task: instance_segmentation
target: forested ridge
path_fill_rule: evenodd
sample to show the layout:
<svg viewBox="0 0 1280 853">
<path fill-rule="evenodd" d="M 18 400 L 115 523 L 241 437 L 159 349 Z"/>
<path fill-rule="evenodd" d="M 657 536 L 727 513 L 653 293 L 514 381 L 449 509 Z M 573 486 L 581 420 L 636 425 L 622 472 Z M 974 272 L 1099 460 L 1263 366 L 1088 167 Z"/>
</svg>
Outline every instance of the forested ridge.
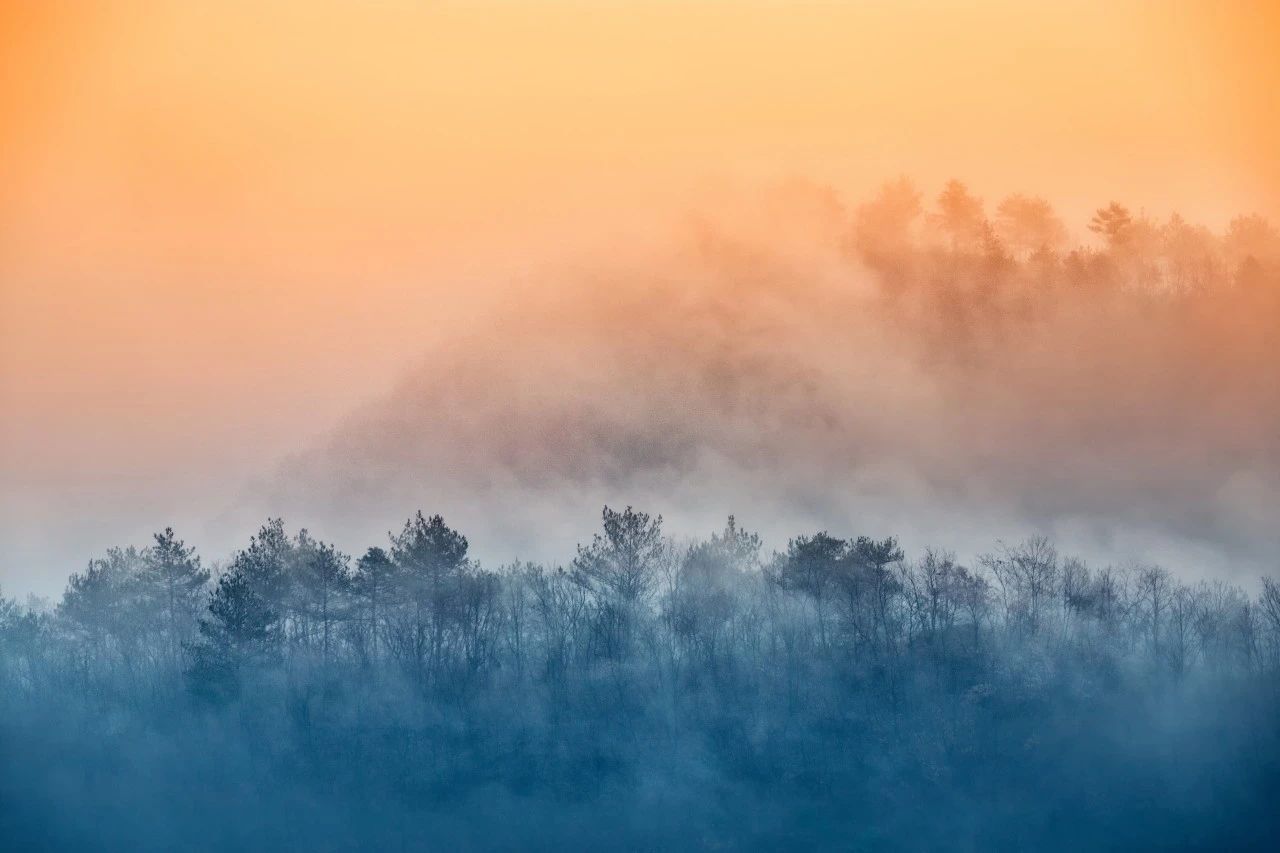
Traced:
<svg viewBox="0 0 1280 853">
<path fill-rule="evenodd" d="M 816 187 L 792 188 L 772 242 L 709 226 L 697 233 L 694 263 L 610 288 L 579 284 L 581 315 L 565 322 L 558 291 L 536 310 L 513 309 L 498 334 L 521 358 L 468 345 L 435 353 L 427 366 L 323 448 L 283 465 L 280 479 L 316 499 L 328 520 L 432 486 L 449 516 L 468 503 L 502 547 L 542 531 L 602 482 L 615 494 L 663 494 L 682 507 L 732 506 L 759 493 L 818 527 L 766 542 L 734 519 L 698 540 L 668 534 L 659 515 L 605 506 L 596 535 L 554 560 L 481 565 L 464 530 L 422 511 L 355 554 L 273 517 L 244 546 L 209 563 L 172 529 L 90 560 L 55 602 L 0 597 L 0 849 L 214 849 L 1274 849 L 1280 824 L 1280 581 L 1237 566 L 1229 584 L 1221 563 L 1274 566 L 1280 379 L 1273 356 L 1280 319 L 1280 236 L 1261 216 L 1236 217 L 1220 235 L 1175 216 L 1160 222 L 1112 202 L 1088 222 L 1095 245 L 1069 246 L 1067 229 L 1045 200 L 1015 194 L 988 213 L 962 183 L 950 182 L 927 212 L 915 186 L 900 179 L 850 210 Z M 1190 551 L 1169 570 L 1149 562 L 1085 562 L 1038 534 L 962 559 L 943 547 L 904 550 L 942 509 L 985 503 L 1019 508 L 1031 534 L 1068 517 L 1116 530 L 1176 531 L 1218 551 L 1219 570 L 1207 570 Z M 842 496 L 868 484 L 867 473 L 906 490 L 883 492 L 913 536 L 864 519 Z"/>
<path fill-rule="evenodd" d="M 56 607 L 0 602 L 0 747 L 3 751 L 0 832 L 20 849 L 86 844 L 102 849 L 251 847 L 517 847 L 730 848 L 790 845 L 840 848 L 1265 847 L 1275 839 L 1280 742 L 1280 584 L 1267 577 L 1253 594 L 1219 581 L 1183 582 L 1158 566 L 1093 567 L 1061 553 L 1044 537 L 996 547 L 968 567 L 941 549 L 906 556 L 894 538 L 812 532 L 771 551 L 730 517 L 723 530 L 695 543 L 665 537 L 660 516 L 605 507 L 600 531 L 562 566 L 515 564 L 489 570 L 468 558 L 469 541 L 439 516 L 414 515 L 384 543 L 352 558 L 307 532 L 272 519 L 216 572 L 168 528 L 146 548 L 114 548 L 71 577 Z"/>
<path fill-rule="evenodd" d="M 587 507 L 622 502 L 661 509 L 687 535 L 714 528 L 730 509 L 751 520 L 774 546 L 806 527 L 842 528 L 851 518 L 916 544 L 941 542 L 968 555 L 1036 530 L 1117 562 L 1138 555 L 1220 577 L 1255 576 L 1272 570 L 1280 539 L 1271 510 L 1280 500 L 1280 371 L 1275 369 L 1280 312 L 1280 233 L 1261 215 L 1242 215 L 1211 229 L 1176 214 L 1160 217 L 1116 203 L 1069 223 L 1044 199 L 1029 195 L 982 199 L 957 181 L 928 196 L 908 180 L 894 180 L 862 202 L 815 183 L 793 182 L 767 187 L 733 205 L 713 202 L 672 226 L 672 238 L 605 258 L 588 256 L 536 275 L 503 305 L 424 351 L 391 388 L 308 442 L 237 503 L 221 552 L 267 515 L 300 519 L 346 543 L 370 540 L 410 507 L 434 507 L 471 534 L 488 563 L 519 555 L 553 563 L 573 548 Z"/>
</svg>

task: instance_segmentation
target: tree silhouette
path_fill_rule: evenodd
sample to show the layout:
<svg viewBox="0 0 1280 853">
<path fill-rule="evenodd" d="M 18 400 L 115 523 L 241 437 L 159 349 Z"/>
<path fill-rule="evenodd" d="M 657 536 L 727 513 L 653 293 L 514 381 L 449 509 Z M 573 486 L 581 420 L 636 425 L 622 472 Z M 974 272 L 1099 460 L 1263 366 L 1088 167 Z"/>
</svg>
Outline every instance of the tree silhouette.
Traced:
<svg viewBox="0 0 1280 853">
<path fill-rule="evenodd" d="M 206 587 L 210 578 L 209 572 L 202 567 L 194 548 L 177 539 L 171 527 L 154 535 L 154 544 L 143 553 L 139 581 L 150 609 L 158 617 L 172 664 L 177 662 L 183 644 L 190 641 L 206 596 Z"/>
<path fill-rule="evenodd" d="M 1095 212 L 1088 225 L 1089 230 L 1102 237 L 1112 250 L 1122 249 L 1129 244 L 1133 236 L 1134 221 L 1128 209 L 1113 200 L 1106 207 L 1100 208 Z"/>
<path fill-rule="evenodd" d="M 190 686 L 197 695 L 210 700 L 227 700 L 239 694 L 243 669 L 271 654 L 272 626 L 278 618 L 243 567 L 237 567 L 220 577 L 210 598 L 207 615 L 199 621 L 199 639 L 190 646 L 192 661 L 188 673 Z"/>
</svg>

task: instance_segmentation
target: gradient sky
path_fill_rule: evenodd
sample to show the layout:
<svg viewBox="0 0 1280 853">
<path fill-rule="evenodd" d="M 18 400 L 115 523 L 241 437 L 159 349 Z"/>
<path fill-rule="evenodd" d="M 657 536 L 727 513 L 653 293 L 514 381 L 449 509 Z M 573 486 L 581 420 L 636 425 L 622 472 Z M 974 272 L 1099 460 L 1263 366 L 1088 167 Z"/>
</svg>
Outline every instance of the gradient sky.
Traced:
<svg viewBox="0 0 1280 853">
<path fill-rule="evenodd" d="M 907 172 L 928 188 L 959 175 L 987 198 L 1027 189 L 1051 197 L 1077 230 L 1090 209 L 1114 197 L 1162 216 L 1173 209 L 1218 228 L 1236 211 L 1280 211 L 1280 9 L 1266 2 L 569 3 L 252 2 L 49 3 L 8 0 L 0 13 L 0 584 L 51 592 L 94 552 L 172 522 L 216 557 L 229 543 L 201 538 L 201 524 L 282 457 L 324 434 L 353 407 L 382 393 L 425 347 L 461 324 L 482 328 L 486 310 L 532 270 L 654 229 L 710 187 L 799 175 L 857 194 L 886 177 Z"/>
</svg>

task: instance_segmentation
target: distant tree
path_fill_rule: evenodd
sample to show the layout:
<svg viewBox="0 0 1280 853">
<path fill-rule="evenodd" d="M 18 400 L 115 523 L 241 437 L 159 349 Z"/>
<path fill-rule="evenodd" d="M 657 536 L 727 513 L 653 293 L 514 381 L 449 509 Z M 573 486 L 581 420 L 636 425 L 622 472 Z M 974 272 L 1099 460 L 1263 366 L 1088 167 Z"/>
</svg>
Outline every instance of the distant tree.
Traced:
<svg viewBox="0 0 1280 853">
<path fill-rule="evenodd" d="M 861 535 L 851 546 L 847 559 L 848 568 L 841 575 L 841 585 L 845 593 L 844 600 L 847 606 L 846 618 L 851 626 L 866 639 L 879 643 L 882 648 L 887 648 L 895 628 L 893 624 L 893 611 L 895 599 L 901 591 L 901 584 L 889 567 L 902 561 L 905 555 L 894 536 L 879 540 Z"/>
<path fill-rule="evenodd" d="M 295 546 L 286 533 L 282 519 L 274 518 L 267 521 L 250 541 L 250 545 L 233 557 L 232 566 L 263 600 L 279 620 L 287 616 L 293 591 L 293 580 L 292 571 Z"/>
<path fill-rule="evenodd" d="M 464 585 L 470 564 L 467 558 L 468 544 L 466 537 L 449 527 L 439 514 L 427 519 L 420 510 L 391 540 L 391 558 L 395 565 L 399 596 L 404 606 L 395 625 L 395 648 L 402 659 L 408 662 L 417 676 L 423 678 L 439 676 L 446 663 L 445 657 L 451 632 L 457 627 L 462 613 Z"/>
<path fill-rule="evenodd" d="M 1262 577 L 1262 593 L 1259 604 L 1262 618 L 1267 626 L 1269 641 L 1270 664 L 1274 671 L 1280 668 L 1280 581 L 1271 577 Z"/>
<path fill-rule="evenodd" d="M 900 563 L 901 582 L 911 628 L 909 640 L 914 643 L 921 641 L 934 662 L 956 683 L 965 653 L 971 654 L 978 650 L 984 625 L 989 589 L 983 579 L 957 563 L 954 554 L 929 548 L 919 561 Z M 957 629 L 966 623 L 968 630 L 962 633 Z"/>
<path fill-rule="evenodd" d="M 301 612 L 308 625 L 319 625 L 322 659 L 325 666 L 329 664 L 334 625 L 346 616 L 351 577 L 348 566 L 349 558 L 334 547 L 312 538 L 304 529 L 298 534 L 295 554 L 296 574 Z"/>
<path fill-rule="evenodd" d="M 207 585 L 210 578 L 209 572 L 202 567 L 194 549 L 177 539 L 171 527 L 154 535 L 154 544 L 142 554 L 139 582 L 150 611 L 158 618 L 170 661 L 177 662 L 182 645 L 190 640 L 195 629 L 199 612 L 205 602 Z"/>
<path fill-rule="evenodd" d="M 573 562 L 573 578 L 599 597 L 629 604 L 645 599 L 656 587 L 658 562 L 663 552 L 662 517 L 651 518 L 649 514 L 635 510 L 629 506 L 620 513 L 605 506 L 602 513 L 604 534 L 595 534 L 589 546 L 579 546 L 577 556 Z"/>
<path fill-rule="evenodd" d="M 984 620 L 987 618 L 990 600 L 990 587 L 986 579 L 962 566 L 957 566 L 951 589 L 952 594 L 967 617 L 972 633 L 972 645 L 977 648 L 982 634 Z"/>
<path fill-rule="evenodd" d="M 109 549 L 104 557 L 91 560 L 83 573 L 72 574 L 57 610 L 58 616 L 78 634 L 87 640 L 87 647 L 95 657 L 101 658 L 111 651 L 125 653 L 124 645 L 132 643 L 143 627 L 138 624 L 139 600 L 138 574 L 143 559 L 134 547 Z"/>
<path fill-rule="evenodd" d="M 1027 257 L 1041 251 L 1054 251 L 1062 246 L 1067 236 L 1066 228 L 1044 198 L 1015 194 L 1004 199 L 997 207 L 995 226 L 996 232 L 1009 248 L 1021 257 Z"/>
<path fill-rule="evenodd" d="M 595 608 L 595 636 L 598 650 L 604 657 L 616 659 L 626 655 L 630 649 L 639 613 L 657 587 L 659 566 L 664 554 L 661 516 L 654 518 L 629 506 L 620 513 L 606 506 L 602 510 L 603 534 L 596 533 L 589 545 L 579 547 L 571 569 L 571 578 L 590 596 Z"/>
<path fill-rule="evenodd" d="M 863 259 L 878 266 L 891 263 L 913 247 L 913 227 L 923 211 L 920 192 L 908 178 L 902 177 L 883 185 L 875 198 L 859 207 L 855 213 L 854 230 L 854 245 Z"/>
<path fill-rule="evenodd" d="M 741 573 L 759 567 L 761 544 L 760 535 L 748 532 L 739 527 L 734 516 L 730 515 L 722 532 L 712 534 L 709 539 L 691 546 L 682 561 L 679 570 L 682 585 L 690 585 L 700 588 L 722 587 L 737 582 Z"/>
<path fill-rule="evenodd" d="M 11 627 L 18 620 L 21 611 L 16 601 L 4 596 L 2 587 L 0 587 L 0 644 L 4 644 L 9 640 Z M 0 658 L 5 650 L 5 645 L 0 645 Z"/>
<path fill-rule="evenodd" d="M 519 581 L 528 588 L 533 600 L 533 620 L 537 626 L 536 632 L 541 638 L 541 673 L 547 683 L 558 689 L 563 687 L 572 663 L 585 655 L 584 626 L 589 620 L 592 602 L 588 598 L 588 592 L 563 569 L 548 570 L 540 566 L 526 565 L 518 572 Z"/>
<path fill-rule="evenodd" d="M 984 555 L 980 560 L 996 579 L 1004 609 L 1006 625 L 1018 631 L 1033 634 L 1039 630 L 1048 605 L 1052 602 L 1058 592 L 1059 562 L 1057 550 L 1046 537 L 1036 536 L 1014 546 L 1001 545 L 995 554 Z"/>
<path fill-rule="evenodd" d="M 688 645 L 697 647 L 709 664 L 713 662 L 719 649 L 721 632 L 733 617 L 738 605 L 737 599 L 743 585 L 743 574 L 759 567 L 761 540 L 757 534 L 749 533 L 738 526 L 735 517 L 730 515 L 723 532 L 714 534 L 707 541 L 691 546 L 677 568 L 676 581 L 666 603 L 666 616 L 676 637 Z"/>
<path fill-rule="evenodd" d="M 468 542 L 466 537 L 448 526 L 439 514 L 426 519 L 420 510 L 415 516 L 407 521 L 399 534 L 392 536 L 391 557 L 400 570 L 412 576 L 443 578 L 460 573 L 467 565 Z"/>
<path fill-rule="evenodd" d="M 1223 238 L 1223 247 L 1229 263 L 1235 270 L 1250 259 L 1259 264 L 1268 264 L 1280 262 L 1280 232 L 1264 217 L 1258 214 L 1244 215 L 1232 219 Z"/>
<path fill-rule="evenodd" d="M 960 569 L 953 554 L 929 548 L 919 561 L 905 566 L 902 574 L 904 587 L 908 594 L 908 602 L 912 620 L 916 630 L 931 641 L 950 630 L 958 618 L 961 608 L 961 603 L 955 589 Z"/>
<path fill-rule="evenodd" d="M 1174 212 L 1165 223 L 1155 230 L 1159 246 L 1159 252 L 1164 264 L 1163 272 L 1166 285 L 1180 290 L 1203 289 L 1220 278 L 1219 267 L 1220 263 L 1219 242 L 1206 227 L 1192 225 L 1180 215 Z"/>
<path fill-rule="evenodd" d="M 394 602 L 394 595 L 397 587 L 396 564 L 382 548 L 371 547 L 359 558 L 352 580 L 352 589 L 364 607 L 370 655 L 376 660 L 378 656 L 379 639 L 382 633 L 381 622 L 389 605 Z"/>
<path fill-rule="evenodd" d="M 498 650 L 499 632 L 503 616 L 501 606 L 502 579 L 494 572 L 474 567 L 463 574 L 460 585 L 458 626 L 460 635 L 462 662 L 461 675 L 470 678 L 496 665 Z"/>
<path fill-rule="evenodd" d="M 244 669 L 247 665 L 268 658 L 272 652 L 272 627 L 278 618 L 243 567 L 235 567 L 220 577 L 210 598 L 207 615 L 199 621 L 199 638 L 190 648 L 192 663 L 188 671 L 189 684 L 196 694 L 206 699 L 223 700 L 234 697 L 239 690 Z"/>
<path fill-rule="evenodd" d="M 1137 570 L 1137 590 L 1152 654 L 1157 657 L 1162 653 L 1161 634 L 1174 591 L 1173 581 L 1167 570 L 1158 566 L 1143 566 Z"/>
<path fill-rule="evenodd" d="M 803 593 L 813 599 L 819 630 L 819 641 L 823 648 L 828 646 L 827 605 L 832 595 L 839 589 L 848 566 L 850 547 L 846 540 L 835 538 L 824 531 L 812 535 L 793 538 L 788 543 L 787 550 L 778 564 L 773 577 L 776 583 L 784 589 Z"/>
<path fill-rule="evenodd" d="M 887 566 L 900 561 L 904 558 L 904 553 L 895 537 L 889 537 L 881 540 L 877 540 L 864 536 L 860 536 L 853 545 L 852 556 L 865 566 L 880 572 L 885 571 Z"/>
<path fill-rule="evenodd" d="M 981 199 L 973 196 L 962 182 L 953 179 L 947 183 L 937 200 L 937 212 L 930 217 L 931 222 L 949 241 L 953 251 L 971 251 L 981 244 L 985 231 L 986 220 Z"/>
<path fill-rule="evenodd" d="M 47 650 L 48 617 L 33 606 L 22 607 L 16 600 L 7 598 L 0 594 L 0 696 L 15 696 L 18 686 L 33 687 L 42 674 L 37 663 Z"/>
<path fill-rule="evenodd" d="M 1194 641 L 1194 623 L 1196 612 L 1196 602 L 1193 590 L 1183 584 L 1174 582 L 1172 586 L 1167 608 L 1166 634 L 1165 649 L 1162 657 L 1176 677 L 1183 678 L 1189 667 Z"/>
<path fill-rule="evenodd" d="M 1091 219 L 1088 226 L 1089 230 L 1102 237 L 1113 251 L 1124 247 L 1133 239 L 1134 220 L 1129 210 L 1113 200 L 1105 207 L 1098 209 Z"/>
</svg>

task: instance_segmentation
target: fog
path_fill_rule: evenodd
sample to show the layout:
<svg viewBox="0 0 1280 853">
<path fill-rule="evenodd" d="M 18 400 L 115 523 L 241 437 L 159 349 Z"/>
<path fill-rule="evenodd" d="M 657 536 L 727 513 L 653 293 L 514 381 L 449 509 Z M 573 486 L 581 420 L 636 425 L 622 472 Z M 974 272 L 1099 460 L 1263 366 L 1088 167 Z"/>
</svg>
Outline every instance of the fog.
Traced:
<svg viewBox="0 0 1280 853">
<path fill-rule="evenodd" d="M 833 189 L 852 213 L 888 177 L 911 175 L 931 202 L 946 180 L 959 176 L 993 209 L 1010 192 L 1042 193 L 1080 240 L 1092 211 L 1114 198 L 1161 221 L 1174 210 L 1220 234 L 1234 215 L 1256 211 L 1278 220 L 1275 13 L 1268 4 L 1189 3 L 1170 11 L 1142 3 L 1008 4 L 814 4 L 797 14 L 779 4 L 611 4 L 584 15 L 576 4 L 379 4 L 367 10 L 297 2 L 223 3 L 216 14 L 180 3 L 112 2 L 86 9 L 26 4 L 4 10 L 0 105 L 9 131 L 0 142 L 0 522 L 0 583 L 52 595 L 68 569 L 119 540 L 142 541 L 161 517 L 184 528 L 210 553 L 227 554 L 256 523 L 234 513 L 249 483 L 269 481 L 281 459 L 316 446 L 355 409 L 377 404 L 427 352 L 462 351 L 461 333 L 486 353 L 505 346 L 484 329 L 515 286 L 579 289 L 583 277 L 717 279 L 688 257 L 690 210 L 743 240 L 728 214 L 792 178 Z M 815 281 L 856 280 L 853 270 L 829 271 L 820 251 L 783 249 L 772 240 L 756 249 Z M 992 521 L 1022 527 L 1022 507 L 996 508 Z M 1266 492 L 1245 473 L 1228 493 Z"/>
<path fill-rule="evenodd" d="M 1192 575 L 1247 579 L 1272 566 L 1278 541 L 1270 515 L 1280 493 L 1280 389 L 1268 353 L 1279 318 L 1272 268 L 1253 287 L 1236 283 L 1234 249 L 1188 223 L 1132 258 L 1068 240 L 1041 258 L 996 246 L 958 250 L 929 230 L 934 205 L 925 198 L 889 261 L 868 218 L 875 204 L 848 202 L 821 185 L 792 181 L 689 214 L 664 244 L 622 247 L 540 269 L 481 321 L 458 325 L 384 396 L 349 415 L 337 429 L 245 494 L 241 527 L 269 511 L 309 520 L 336 536 L 370 538 L 401 506 L 439 506 L 477 532 L 486 559 L 549 558 L 585 534 L 581 522 L 601 503 L 661 504 L 689 535 L 729 512 L 751 520 L 774 542 L 796 527 L 856 523 L 895 530 L 913 547 L 944 541 L 970 557 L 990 540 L 1045 532 L 1100 560 L 1157 560 Z"/>
</svg>

